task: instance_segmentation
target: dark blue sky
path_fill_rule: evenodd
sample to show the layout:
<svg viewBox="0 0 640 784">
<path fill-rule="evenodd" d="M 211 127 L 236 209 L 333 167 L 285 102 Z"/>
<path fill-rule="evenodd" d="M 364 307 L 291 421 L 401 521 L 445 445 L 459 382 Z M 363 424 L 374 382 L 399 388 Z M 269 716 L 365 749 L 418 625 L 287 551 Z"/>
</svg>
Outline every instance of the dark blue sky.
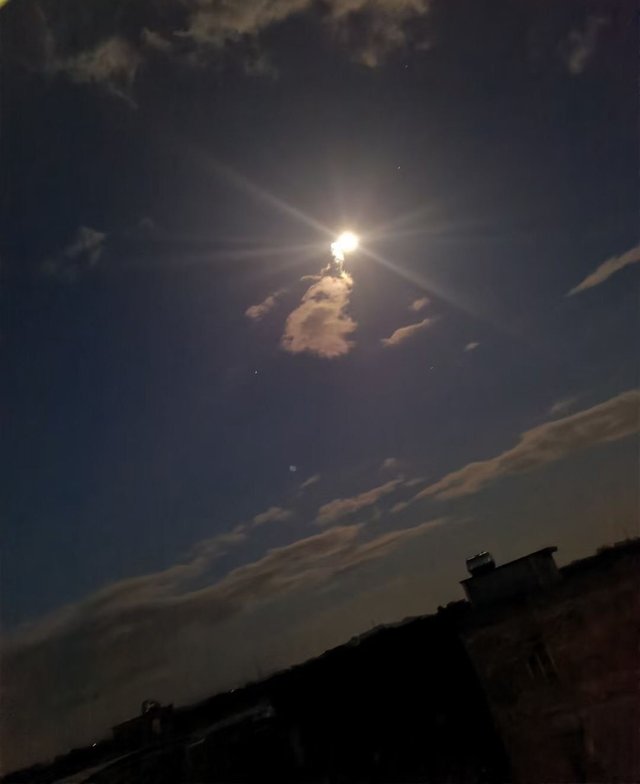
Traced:
<svg viewBox="0 0 640 784">
<path fill-rule="evenodd" d="M 347 4 L 278 1 L 267 12 L 248 0 L 227 11 L 187 2 L 175 14 L 159 3 L 61 3 L 13 0 L 0 13 L 3 46 L 1 239 L 3 312 L 3 465 L 2 588 L 13 718 L 3 723 L 6 738 L 33 726 L 31 743 L 17 746 L 10 768 L 89 739 L 136 710 L 138 692 L 182 702 L 253 676 L 256 663 L 270 669 L 318 652 L 377 621 L 397 619 L 458 597 L 465 556 L 486 547 L 501 560 L 554 543 L 565 561 L 632 532 L 637 522 L 638 249 L 637 32 L 631 3 L 444 2 Z M 326 271 L 333 235 L 344 227 L 359 232 L 362 247 L 346 259 L 343 276 Z M 33 670 L 59 667 L 42 707 Z M 137 627 L 159 640 L 176 631 L 150 655 L 137 637 Z M 70 705 L 54 738 L 45 721 Z M 214 648 L 221 660 L 211 673 L 206 652 Z M 261 318 L 247 317 L 248 307 L 264 302 Z"/>
</svg>

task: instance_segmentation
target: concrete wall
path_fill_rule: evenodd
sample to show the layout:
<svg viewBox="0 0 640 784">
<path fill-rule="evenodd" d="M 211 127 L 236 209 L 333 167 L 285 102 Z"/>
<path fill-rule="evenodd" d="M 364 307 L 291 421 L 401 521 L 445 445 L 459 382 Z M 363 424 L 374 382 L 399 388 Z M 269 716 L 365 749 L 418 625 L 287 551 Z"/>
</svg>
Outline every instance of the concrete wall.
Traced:
<svg viewBox="0 0 640 784">
<path fill-rule="evenodd" d="M 611 558 L 593 559 L 588 568 L 567 573 L 554 589 L 507 607 L 478 610 L 463 630 L 465 644 L 486 691 L 497 724 L 511 761 L 514 779 L 519 784 L 539 784 L 543 782 L 640 782 L 640 555 L 637 544 Z"/>
</svg>

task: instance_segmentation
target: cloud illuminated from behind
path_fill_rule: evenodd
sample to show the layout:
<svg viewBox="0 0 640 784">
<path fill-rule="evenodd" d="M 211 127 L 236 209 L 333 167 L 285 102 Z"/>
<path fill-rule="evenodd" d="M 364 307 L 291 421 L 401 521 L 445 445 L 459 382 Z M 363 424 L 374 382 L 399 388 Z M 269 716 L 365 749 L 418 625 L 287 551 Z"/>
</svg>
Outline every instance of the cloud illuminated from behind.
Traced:
<svg viewBox="0 0 640 784">
<path fill-rule="evenodd" d="M 345 312 L 348 305 L 353 283 L 352 277 L 345 273 L 339 276 L 325 275 L 311 285 L 302 298 L 300 305 L 288 315 L 280 345 L 288 352 L 295 354 L 305 352 L 324 358 L 334 358 L 348 353 L 355 344 L 349 337 L 357 328 L 357 323 Z"/>
</svg>

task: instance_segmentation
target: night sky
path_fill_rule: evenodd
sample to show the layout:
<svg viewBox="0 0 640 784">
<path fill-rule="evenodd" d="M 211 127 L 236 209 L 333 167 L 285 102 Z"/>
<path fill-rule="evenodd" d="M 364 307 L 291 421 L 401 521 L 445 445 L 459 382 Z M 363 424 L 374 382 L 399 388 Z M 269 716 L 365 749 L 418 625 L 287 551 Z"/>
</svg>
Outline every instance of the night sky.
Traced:
<svg viewBox="0 0 640 784">
<path fill-rule="evenodd" d="M 564 563 L 637 531 L 639 398 L 637 57 L 638 37 L 633 2 L 460 0 L 11 0 L 1 9 L 0 252 L 3 455 L 2 475 L 3 769 L 9 770 L 94 740 L 137 711 L 144 697 L 183 704 L 310 657 L 376 625 L 427 612 L 460 597 L 465 557 L 486 548 L 501 562 L 553 544 Z M 357 233 L 361 246 L 334 264 L 329 246 L 343 229 Z"/>
</svg>

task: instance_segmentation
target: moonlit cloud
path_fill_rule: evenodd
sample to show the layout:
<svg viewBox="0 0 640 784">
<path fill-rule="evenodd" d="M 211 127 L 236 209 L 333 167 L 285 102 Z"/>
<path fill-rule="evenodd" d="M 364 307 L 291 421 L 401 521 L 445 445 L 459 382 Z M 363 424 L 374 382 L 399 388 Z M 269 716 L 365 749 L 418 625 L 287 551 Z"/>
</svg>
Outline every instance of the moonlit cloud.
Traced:
<svg viewBox="0 0 640 784">
<path fill-rule="evenodd" d="M 640 391 L 632 390 L 623 393 L 600 404 L 561 419 L 545 423 L 523 433 L 514 447 L 488 459 L 472 463 L 448 474 L 416 495 L 413 500 L 432 497 L 442 500 L 456 498 L 473 494 L 506 476 L 528 472 L 598 445 L 613 442 L 638 432 L 640 428 Z"/>
<path fill-rule="evenodd" d="M 393 52 L 406 47 L 409 42 L 409 34 L 411 23 L 426 15 L 430 6 L 429 0 L 329 0 L 328 7 L 332 27 L 336 35 L 351 52 L 354 59 L 369 68 L 376 68 Z"/>
<path fill-rule="evenodd" d="M 640 262 L 640 244 L 633 247 L 620 255 L 611 257 L 605 261 L 600 265 L 582 281 L 568 292 L 567 296 L 571 296 L 601 284 L 613 275 L 626 267 Z"/>
<path fill-rule="evenodd" d="M 257 515 L 253 519 L 253 523 L 256 525 L 261 525 L 270 522 L 278 522 L 288 520 L 293 516 L 293 512 L 291 510 L 278 506 L 272 506 L 264 512 Z"/>
<path fill-rule="evenodd" d="M 553 403 L 549 410 L 549 415 L 554 417 L 566 414 L 573 408 L 574 408 L 577 401 L 577 397 L 564 398 Z"/>
<path fill-rule="evenodd" d="M 399 547 L 440 527 L 446 520 L 440 517 L 412 527 L 389 531 L 367 539 L 363 525 L 335 527 L 268 551 L 258 558 L 203 586 L 193 581 L 206 570 L 207 559 L 200 550 L 192 562 L 176 565 L 163 571 L 117 582 L 74 604 L 68 605 L 3 640 L 3 717 L 0 725 L 4 767 L 9 770 L 51 756 L 62 748 L 91 742 L 118 722 L 130 717 L 142 699 L 152 694 L 165 701 L 187 702 L 236 684 L 245 676 L 253 654 L 245 645 L 248 632 L 255 636 L 256 614 L 267 603 L 285 600 L 286 596 L 336 579 L 366 564 L 386 557 Z M 296 663 L 291 653 L 281 666 Z M 212 672 L 211 657 L 215 652 L 217 666 Z M 200 691 L 192 692 L 192 683 L 198 683 Z"/>
<path fill-rule="evenodd" d="M 282 289 L 269 295 L 261 302 L 247 308 L 245 315 L 252 320 L 257 321 L 261 320 L 266 315 L 275 308 L 279 298 L 286 292 Z"/>
<path fill-rule="evenodd" d="M 172 42 L 158 33 L 148 29 L 149 28 L 143 28 L 141 37 L 144 44 L 153 49 L 164 54 L 172 53 L 174 46 Z"/>
<path fill-rule="evenodd" d="M 311 476 L 306 480 L 300 484 L 299 491 L 303 491 L 314 485 L 320 481 L 321 476 L 319 473 Z"/>
<path fill-rule="evenodd" d="M 409 310 L 414 312 L 418 312 L 423 309 L 429 304 L 430 300 L 426 297 L 422 297 L 413 301 L 409 306 Z"/>
<path fill-rule="evenodd" d="M 419 322 L 396 329 L 388 338 L 381 339 L 381 343 L 386 347 L 391 347 L 399 345 L 429 327 L 433 323 L 433 319 L 430 318 L 426 318 Z"/>
<path fill-rule="evenodd" d="M 608 24 L 608 20 L 603 16 L 589 15 L 582 29 L 576 29 L 571 31 L 563 48 L 563 56 L 569 73 L 575 76 L 582 74 L 593 57 L 597 47 L 600 31 Z"/>
<path fill-rule="evenodd" d="M 132 13 L 130 0 L 115 0 L 92 4 L 92 13 L 87 15 L 84 0 L 61 3 L 56 0 L 39 0 L 38 4 L 24 10 L 24 21 L 16 23 L 33 33 L 29 48 L 38 51 L 19 56 L 22 63 L 30 56 L 29 68 L 65 76 L 75 83 L 99 85 L 134 105 L 132 88 L 140 69 L 161 55 L 185 66 L 201 65 L 232 52 L 242 61 L 245 73 L 273 74 L 268 53 L 264 53 L 261 37 L 276 26 L 307 14 L 353 60 L 369 67 L 377 67 L 393 52 L 411 44 L 411 24 L 428 13 L 428 0 L 327 0 L 323 4 L 310 0 L 239 0 L 233 3 L 214 0 L 184 0 L 168 15 L 162 3 L 148 2 L 137 4 L 136 13 Z"/>
<path fill-rule="evenodd" d="M 408 501 L 399 501 L 393 505 L 390 509 L 390 514 L 396 514 L 402 511 L 410 505 Z"/>
<path fill-rule="evenodd" d="M 42 272 L 49 276 L 72 282 L 84 273 L 96 267 L 102 256 L 107 235 L 90 227 L 80 226 L 69 244 L 58 253 L 44 261 L 41 267 Z"/>
<path fill-rule="evenodd" d="M 64 59 L 52 60 L 51 68 L 54 72 L 64 74 L 76 83 L 91 83 L 103 85 L 113 94 L 133 104 L 132 88 L 137 72 L 144 58 L 135 47 L 123 38 L 116 36 L 100 42 L 94 47 L 81 51 L 77 55 Z"/>
<path fill-rule="evenodd" d="M 287 318 L 281 342 L 282 347 L 289 353 L 298 353 L 307 352 L 323 358 L 331 359 L 347 354 L 355 344 L 349 337 L 357 328 L 357 324 L 346 312 L 353 284 L 352 278 L 346 272 L 338 276 L 325 275 L 311 285 L 302 298 L 301 303 Z"/>
<path fill-rule="evenodd" d="M 394 479 L 355 496 L 347 498 L 337 498 L 321 506 L 316 517 L 316 523 L 320 525 L 327 525 L 335 522 L 349 515 L 375 504 L 385 496 L 395 491 L 402 479 Z"/>
<path fill-rule="evenodd" d="M 464 350 L 465 352 L 469 352 L 473 351 L 479 347 L 480 343 L 475 341 L 473 341 L 466 344 Z"/>
</svg>

